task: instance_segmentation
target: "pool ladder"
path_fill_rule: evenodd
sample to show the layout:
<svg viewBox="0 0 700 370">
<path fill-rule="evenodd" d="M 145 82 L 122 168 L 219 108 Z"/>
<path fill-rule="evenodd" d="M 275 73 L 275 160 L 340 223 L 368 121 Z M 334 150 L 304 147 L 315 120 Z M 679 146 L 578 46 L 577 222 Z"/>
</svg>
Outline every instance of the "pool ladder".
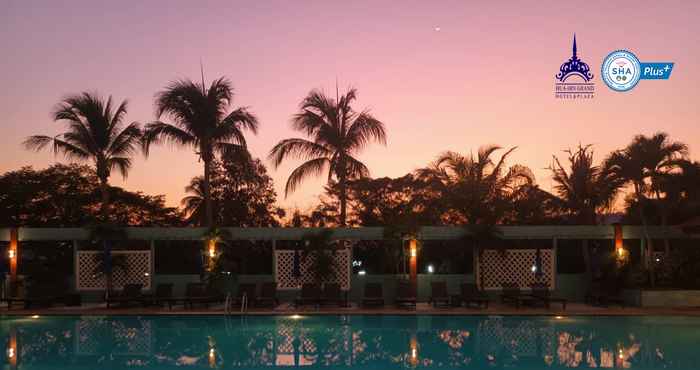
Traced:
<svg viewBox="0 0 700 370">
<path fill-rule="evenodd" d="M 233 312 L 232 307 L 234 301 L 232 298 L 230 293 L 228 293 L 226 297 L 224 308 L 225 314 L 230 314 Z M 248 298 L 247 293 L 243 293 L 241 300 L 240 313 L 244 315 L 247 311 L 248 307 Z"/>
</svg>

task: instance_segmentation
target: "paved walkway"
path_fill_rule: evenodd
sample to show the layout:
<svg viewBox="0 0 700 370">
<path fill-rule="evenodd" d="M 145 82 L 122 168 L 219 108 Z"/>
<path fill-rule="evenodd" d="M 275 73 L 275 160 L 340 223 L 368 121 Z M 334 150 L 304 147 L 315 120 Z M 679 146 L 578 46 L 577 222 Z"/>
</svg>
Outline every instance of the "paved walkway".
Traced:
<svg viewBox="0 0 700 370">
<path fill-rule="evenodd" d="M 621 307 L 617 306 L 609 307 L 596 307 L 579 303 L 570 303 L 564 311 L 557 305 L 549 309 L 543 308 L 523 307 L 518 309 L 514 307 L 492 303 L 488 309 L 458 307 L 452 308 L 435 308 L 425 303 L 419 303 L 415 309 L 398 308 L 391 306 L 380 308 L 361 308 L 354 306 L 345 308 L 331 307 L 324 307 L 318 308 L 311 306 L 296 308 L 288 304 L 283 304 L 275 309 L 252 308 L 248 310 L 247 315 L 292 315 L 297 314 L 356 315 L 550 315 L 557 316 L 590 315 L 594 316 L 619 315 L 655 315 L 700 316 L 700 307 L 686 308 L 659 308 Z M 86 304 L 79 307 L 58 307 L 46 309 L 14 309 L 7 311 L 5 307 L 0 306 L 0 315 L 19 315 L 23 316 L 40 315 L 225 315 L 223 305 L 216 305 L 208 308 L 198 307 L 191 309 L 184 309 L 181 305 L 172 309 L 157 307 L 148 307 L 106 308 L 104 304 Z M 241 315 L 240 311 L 233 310 L 230 315 Z"/>
</svg>

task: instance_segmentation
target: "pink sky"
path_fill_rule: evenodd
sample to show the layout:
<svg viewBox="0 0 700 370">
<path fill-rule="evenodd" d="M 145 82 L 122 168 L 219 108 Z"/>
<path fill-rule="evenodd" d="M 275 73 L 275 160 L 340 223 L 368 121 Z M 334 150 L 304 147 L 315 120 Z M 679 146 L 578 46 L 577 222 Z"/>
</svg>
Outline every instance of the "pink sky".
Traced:
<svg viewBox="0 0 700 370">
<path fill-rule="evenodd" d="M 66 94 L 89 90 L 131 101 L 128 119 L 144 123 L 153 119 L 153 95 L 174 78 L 199 78 L 199 61 L 203 59 L 207 80 L 226 74 L 234 83 L 237 95 L 234 104 L 248 106 L 261 120 L 259 135 L 248 135 L 250 149 L 255 156 L 265 158 L 270 148 L 281 139 L 299 135 L 290 129 L 289 119 L 306 93 L 314 87 L 334 92 L 336 77 L 343 88 L 351 84 L 360 91 L 356 108 L 368 107 L 387 125 L 388 147 L 372 146 L 360 156 L 375 177 L 400 176 L 428 163 L 444 150 L 467 152 L 487 143 L 519 147 L 509 162 L 525 164 L 534 170 L 541 187 L 550 190 L 551 182 L 546 170 L 552 155 L 581 143 L 594 144 L 598 158 L 628 143 L 634 134 L 661 131 L 689 144 L 694 159 L 700 149 L 700 47 L 700 1 L 618 3 L 611 1 L 568 2 L 556 1 L 498 1 L 475 3 L 460 1 L 291 1 L 201 2 L 185 1 L 135 2 L 55 1 L 4 1 L 0 15 L 0 110 L 3 119 L 0 128 L 0 172 L 30 165 L 40 169 L 58 160 L 48 151 L 37 153 L 25 151 L 19 143 L 30 134 L 58 134 L 63 127 L 49 119 L 51 108 Z M 139 156 L 126 182 L 115 173 L 111 180 L 115 185 L 152 194 L 166 194 L 169 205 L 177 205 L 190 178 L 203 172 L 192 150 L 157 147 L 147 160 Z M 669 81 L 642 81 L 629 93 L 613 93 L 598 76 L 603 57 L 615 49 L 630 49 L 643 61 L 671 61 L 677 63 Z M 592 101 L 563 101 L 553 98 L 554 74 L 570 54 L 572 33 L 576 32 L 580 57 L 590 65 L 595 76 L 596 96 Z M 283 206 L 305 208 L 315 203 L 323 179 L 307 181 L 298 192 L 284 200 L 282 188 L 295 162 L 271 171 Z"/>
</svg>

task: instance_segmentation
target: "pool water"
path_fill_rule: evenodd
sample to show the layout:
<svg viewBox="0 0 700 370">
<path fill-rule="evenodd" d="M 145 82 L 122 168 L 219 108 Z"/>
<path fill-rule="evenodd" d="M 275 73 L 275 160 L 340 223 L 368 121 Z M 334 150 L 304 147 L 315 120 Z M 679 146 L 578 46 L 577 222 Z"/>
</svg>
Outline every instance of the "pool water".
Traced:
<svg viewBox="0 0 700 370">
<path fill-rule="evenodd" d="M 3 369 L 117 369 L 128 368 L 151 369 L 250 369 L 279 367 L 372 369 L 425 368 L 515 369 L 576 368 L 689 369 L 700 368 L 700 317 L 629 317 L 415 316 L 352 315 L 348 316 L 253 316 L 241 317 L 203 316 L 84 316 L 1 317 L 0 334 L 4 340 Z"/>
</svg>

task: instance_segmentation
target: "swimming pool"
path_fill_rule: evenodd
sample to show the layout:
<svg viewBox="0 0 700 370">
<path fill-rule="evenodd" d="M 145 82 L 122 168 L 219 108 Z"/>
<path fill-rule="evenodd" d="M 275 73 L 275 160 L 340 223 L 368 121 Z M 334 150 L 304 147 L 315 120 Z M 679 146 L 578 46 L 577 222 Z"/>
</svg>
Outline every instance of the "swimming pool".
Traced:
<svg viewBox="0 0 700 370">
<path fill-rule="evenodd" d="M 388 316 L 376 315 L 320 316 L 258 316 L 236 317 L 208 316 L 83 316 L 1 317 L 0 330 L 5 345 L 4 368 L 27 369 L 111 369 L 131 368 L 152 369 L 196 368 L 241 369 L 301 367 L 364 369 L 422 368 L 521 369 L 610 367 L 640 369 L 691 369 L 700 367 L 700 317 L 580 317 L 468 316 Z"/>
</svg>

